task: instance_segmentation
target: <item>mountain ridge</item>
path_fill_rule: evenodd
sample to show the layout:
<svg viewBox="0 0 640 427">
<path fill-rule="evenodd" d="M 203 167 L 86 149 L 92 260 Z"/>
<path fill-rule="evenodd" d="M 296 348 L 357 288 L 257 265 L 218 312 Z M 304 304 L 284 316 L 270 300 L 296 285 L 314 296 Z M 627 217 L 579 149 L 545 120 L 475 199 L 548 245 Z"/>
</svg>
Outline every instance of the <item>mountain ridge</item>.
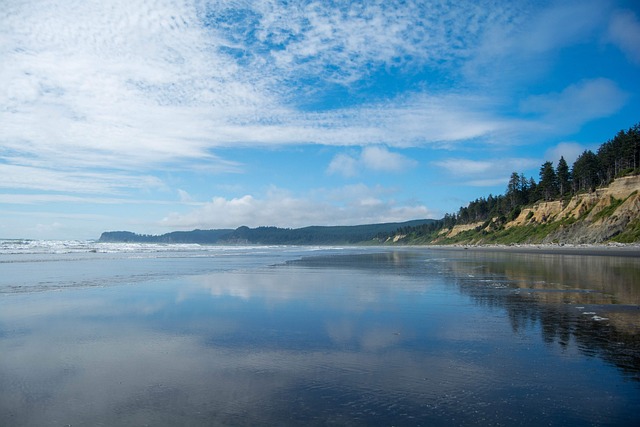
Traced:
<svg viewBox="0 0 640 427">
<path fill-rule="evenodd" d="M 247 244 L 314 245 L 379 243 L 379 239 L 404 227 L 413 227 L 432 223 L 438 221 L 433 219 L 419 219 L 410 221 L 346 226 L 311 226 L 299 228 L 282 228 L 267 226 L 252 228 L 242 226 L 235 229 L 221 229 L 181 231 L 175 231 L 159 235 L 148 235 L 138 234 L 128 231 L 107 231 L 102 233 L 98 241 L 103 242 L 173 243 L 218 244 Z"/>
</svg>

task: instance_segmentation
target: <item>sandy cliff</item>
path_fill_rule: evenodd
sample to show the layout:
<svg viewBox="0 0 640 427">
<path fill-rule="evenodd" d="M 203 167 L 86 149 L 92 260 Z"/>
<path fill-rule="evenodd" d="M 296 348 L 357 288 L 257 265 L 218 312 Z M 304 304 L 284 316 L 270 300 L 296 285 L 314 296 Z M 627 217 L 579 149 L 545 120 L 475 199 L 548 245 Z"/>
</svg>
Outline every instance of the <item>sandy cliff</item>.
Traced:
<svg viewBox="0 0 640 427">
<path fill-rule="evenodd" d="M 531 207 L 524 208 L 514 220 L 506 223 L 503 230 L 516 231 L 525 227 L 539 232 L 524 237 L 522 243 L 571 243 L 575 244 L 607 242 L 614 238 L 626 241 L 636 241 L 640 235 L 640 176 L 630 176 L 617 179 L 610 186 L 588 193 L 577 195 L 567 201 L 540 202 Z M 482 223 L 459 225 L 441 232 L 440 238 L 453 238 L 468 230 L 481 231 Z M 469 243 L 483 243 L 484 237 L 475 235 Z M 495 232 L 495 228 L 488 226 L 484 229 L 485 234 Z"/>
</svg>

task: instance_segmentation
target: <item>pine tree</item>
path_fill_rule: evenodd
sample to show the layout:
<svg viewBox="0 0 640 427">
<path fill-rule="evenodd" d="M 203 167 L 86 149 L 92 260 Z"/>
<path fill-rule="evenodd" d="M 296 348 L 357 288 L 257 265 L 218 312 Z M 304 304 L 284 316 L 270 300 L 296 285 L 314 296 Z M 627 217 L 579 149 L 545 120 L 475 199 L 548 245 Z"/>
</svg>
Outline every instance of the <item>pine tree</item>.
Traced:
<svg viewBox="0 0 640 427">
<path fill-rule="evenodd" d="M 574 191 L 592 191 L 598 186 L 601 174 L 601 164 L 597 156 L 591 150 L 586 150 L 575 160 L 572 171 Z"/>
<path fill-rule="evenodd" d="M 571 177 L 568 165 L 563 156 L 561 156 L 556 169 L 556 173 L 559 193 L 560 197 L 565 197 L 563 196 L 570 191 L 570 185 Z"/>
<path fill-rule="evenodd" d="M 552 162 L 548 161 L 541 166 L 540 173 L 540 180 L 538 186 L 545 200 L 548 201 L 553 199 L 557 196 L 558 192 L 558 188 L 557 177 Z"/>
<path fill-rule="evenodd" d="M 533 177 L 529 177 L 528 194 L 528 203 L 533 203 L 539 200 L 540 196 L 539 195 L 538 186 Z"/>
<path fill-rule="evenodd" d="M 506 196 L 507 196 L 509 204 L 509 211 L 522 203 L 521 185 L 520 176 L 517 172 L 513 172 L 508 183 Z"/>
<path fill-rule="evenodd" d="M 520 176 L 520 184 L 521 200 L 522 198 L 521 204 L 525 204 L 529 203 L 529 193 L 530 189 L 529 182 L 523 173 L 521 173 Z"/>
</svg>

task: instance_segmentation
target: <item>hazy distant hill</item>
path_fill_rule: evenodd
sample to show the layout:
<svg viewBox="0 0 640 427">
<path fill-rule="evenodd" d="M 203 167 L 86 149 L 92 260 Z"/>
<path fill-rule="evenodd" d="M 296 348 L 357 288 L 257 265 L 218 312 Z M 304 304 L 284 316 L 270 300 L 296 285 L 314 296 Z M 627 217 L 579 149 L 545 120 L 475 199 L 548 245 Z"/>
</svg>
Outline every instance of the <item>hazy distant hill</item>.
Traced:
<svg viewBox="0 0 640 427">
<path fill-rule="evenodd" d="M 142 235 L 127 231 L 111 231 L 102 233 L 99 242 L 181 243 L 218 244 L 316 245 L 341 244 L 350 244 L 372 242 L 397 230 L 404 227 L 414 227 L 431 223 L 435 221 L 431 219 L 423 219 L 397 223 L 389 223 L 349 226 L 313 226 L 295 229 L 271 227 L 250 228 L 245 226 L 234 229 L 224 229 L 181 231 L 172 232 L 161 235 Z"/>
</svg>

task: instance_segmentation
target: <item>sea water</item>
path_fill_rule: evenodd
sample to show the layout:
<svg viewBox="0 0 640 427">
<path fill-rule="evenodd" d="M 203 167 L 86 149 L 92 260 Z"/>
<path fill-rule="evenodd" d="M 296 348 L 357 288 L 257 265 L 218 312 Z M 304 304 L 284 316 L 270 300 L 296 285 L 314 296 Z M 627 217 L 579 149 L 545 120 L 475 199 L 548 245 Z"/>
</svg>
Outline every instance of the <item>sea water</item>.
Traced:
<svg viewBox="0 0 640 427">
<path fill-rule="evenodd" d="M 420 248 L 295 247 L 110 244 L 77 241 L 57 242 L 0 240 L 0 426 L 124 425 L 191 426 L 232 425 L 638 425 L 640 421 L 640 259 L 629 257 L 528 254 Z"/>
</svg>

